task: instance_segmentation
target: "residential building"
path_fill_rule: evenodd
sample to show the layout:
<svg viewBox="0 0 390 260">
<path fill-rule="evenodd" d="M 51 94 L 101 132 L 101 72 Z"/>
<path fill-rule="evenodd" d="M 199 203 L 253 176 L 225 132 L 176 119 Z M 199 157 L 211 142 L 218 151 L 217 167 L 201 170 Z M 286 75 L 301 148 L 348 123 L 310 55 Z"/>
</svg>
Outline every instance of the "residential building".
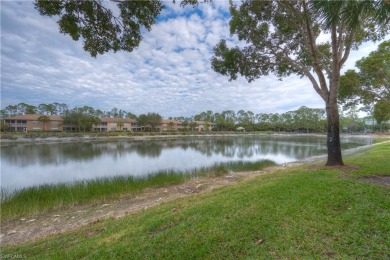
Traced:
<svg viewBox="0 0 390 260">
<path fill-rule="evenodd" d="M 161 124 L 158 126 L 156 127 L 161 131 L 177 131 L 182 129 L 183 128 L 182 123 L 181 121 L 173 120 L 167 120 L 163 119 L 162 121 L 161 119 Z"/>
<path fill-rule="evenodd" d="M 192 121 L 194 122 L 198 125 L 195 128 L 196 131 L 211 131 L 214 126 L 214 124 L 207 121 Z"/>
<path fill-rule="evenodd" d="M 22 132 L 35 131 L 62 131 L 66 132 L 71 131 L 77 131 L 78 129 L 76 125 L 69 124 L 65 125 L 63 123 L 63 116 L 53 115 L 29 114 L 21 115 L 4 118 L 5 128 L 11 131 L 18 131 Z M 137 122 L 137 120 L 128 118 L 120 118 L 104 117 L 99 124 L 93 125 L 92 130 L 100 132 L 121 131 L 141 131 L 144 129 Z M 181 121 L 162 119 L 160 125 L 156 126 L 155 130 L 160 131 L 179 131 L 184 129 Z M 214 126 L 214 124 L 204 121 L 193 121 L 197 124 L 194 129 L 197 131 L 211 131 Z M 47 117 L 48 121 L 42 120 L 43 116 Z M 145 126 L 146 129 L 150 129 L 150 126 Z"/>
<path fill-rule="evenodd" d="M 93 130 L 96 131 L 106 132 L 113 131 L 131 131 L 134 129 L 133 125 L 135 126 L 136 125 L 136 121 L 135 119 L 125 118 L 119 118 L 103 117 L 105 118 L 101 118 L 101 123 L 93 126 Z"/>
<path fill-rule="evenodd" d="M 63 131 L 63 116 L 52 115 L 28 114 L 24 115 L 19 115 L 11 117 L 4 118 L 5 127 L 10 131 L 26 132 L 31 131 Z M 43 116 L 47 117 L 48 119 L 47 121 L 41 120 Z"/>
</svg>

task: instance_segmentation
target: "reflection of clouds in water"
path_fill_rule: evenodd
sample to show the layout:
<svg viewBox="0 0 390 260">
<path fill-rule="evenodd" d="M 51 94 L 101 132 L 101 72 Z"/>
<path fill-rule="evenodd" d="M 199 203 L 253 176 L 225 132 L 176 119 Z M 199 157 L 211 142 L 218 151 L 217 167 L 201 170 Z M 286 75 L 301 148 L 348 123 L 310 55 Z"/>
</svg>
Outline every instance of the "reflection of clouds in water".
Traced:
<svg viewBox="0 0 390 260">
<path fill-rule="evenodd" d="M 290 162 L 320 154 L 326 152 L 326 138 L 322 137 L 295 136 L 291 137 L 281 136 L 258 136 L 254 137 L 221 137 L 159 141 L 113 142 L 42 144 L 11 145 L 1 147 L 1 186 L 17 188 L 48 183 L 70 182 L 80 180 L 121 175 L 144 176 L 148 174 L 162 170 L 190 170 L 195 168 L 212 166 L 216 163 L 234 161 L 255 161 L 267 159 L 280 163 Z M 353 139 L 343 139 L 344 143 L 348 142 L 361 145 L 370 144 L 371 140 L 367 138 Z"/>
</svg>

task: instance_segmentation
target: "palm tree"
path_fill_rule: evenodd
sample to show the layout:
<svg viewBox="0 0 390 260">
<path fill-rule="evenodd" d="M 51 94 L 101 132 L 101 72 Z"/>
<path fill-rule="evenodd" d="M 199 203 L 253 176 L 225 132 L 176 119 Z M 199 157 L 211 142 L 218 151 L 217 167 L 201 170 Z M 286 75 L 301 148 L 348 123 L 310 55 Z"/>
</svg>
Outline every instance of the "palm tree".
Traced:
<svg viewBox="0 0 390 260">
<path fill-rule="evenodd" d="M 190 121 L 189 126 L 191 130 L 192 131 L 196 130 L 194 129 L 199 125 L 195 122 L 191 122 Z"/>
<path fill-rule="evenodd" d="M 188 130 L 189 124 L 188 120 L 186 120 L 182 122 L 182 125 L 185 130 Z"/>
<path fill-rule="evenodd" d="M 123 122 L 117 122 L 117 126 L 118 126 L 120 131 L 122 131 L 122 126 L 123 128 L 124 124 Z"/>
<path fill-rule="evenodd" d="M 173 122 L 169 122 L 168 124 L 169 130 L 173 130 L 174 126 L 174 123 Z"/>
<path fill-rule="evenodd" d="M 207 121 L 205 121 L 204 124 L 204 129 L 207 131 L 209 131 L 210 125 L 211 124 Z"/>
<path fill-rule="evenodd" d="M 43 116 L 38 117 L 38 120 L 39 122 L 44 124 L 44 129 L 42 130 L 46 131 L 46 123 L 49 122 L 50 122 L 50 118 L 47 116 L 45 115 L 41 115 Z"/>
<path fill-rule="evenodd" d="M 371 22 L 380 25 L 387 25 L 390 21 L 390 0 L 373 1 L 369 0 L 361 1 L 328 1 L 316 0 L 310 2 L 310 8 L 321 18 L 328 29 L 330 29 L 334 26 L 342 22 L 344 22 L 347 27 L 354 31 L 358 30 L 362 23 Z"/>
</svg>

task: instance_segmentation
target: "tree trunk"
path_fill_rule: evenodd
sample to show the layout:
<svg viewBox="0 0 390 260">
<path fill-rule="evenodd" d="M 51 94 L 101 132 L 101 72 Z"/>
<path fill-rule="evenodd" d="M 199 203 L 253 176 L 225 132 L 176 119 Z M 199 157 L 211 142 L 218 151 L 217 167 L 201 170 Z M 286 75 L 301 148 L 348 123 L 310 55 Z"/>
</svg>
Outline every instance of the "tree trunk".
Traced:
<svg viewBox="0 0 390 260">
<path fill-rule="evenodd" d="M 328 101 L 326 105 L 327 123 L 327 143 L 328 157 L 327 161 L 326 166 L 334 166 L 338 165 L 340 166 L 344 165 L 342 158 L 340 140 L 340 133 L 339 114 L 336 100 L 335 102 Z"/>
</svg>

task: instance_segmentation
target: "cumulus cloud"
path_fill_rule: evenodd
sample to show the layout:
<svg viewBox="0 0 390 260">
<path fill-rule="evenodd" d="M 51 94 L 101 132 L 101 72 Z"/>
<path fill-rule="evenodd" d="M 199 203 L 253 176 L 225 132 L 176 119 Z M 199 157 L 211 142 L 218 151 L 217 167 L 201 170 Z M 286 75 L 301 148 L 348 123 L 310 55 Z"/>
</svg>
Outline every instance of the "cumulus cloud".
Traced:
<svg viewBox="0 0 390 260">
<path fill-rule="evenodd" d="M 83 50 L 81 42 L 72 41 L 69 36 L 60 34 L 54 19 L 40 16 L 33 6 L 32 2 L 20 2 L 2 1 L 1 6 L 1 94 L 2 107 L 23 102 L 34 104 L 57 102 L 66 103 L 72 107 L 86 105 L 105 110 L 117 107 L 138 114 L 150 112 L 157 112 L 166 117 L 173 116 L 190 116 L 208 110 L 219 112 L 226 110 L 248 110 L 258 113 L 286 112 L 304 105 L 311 107 L 323 107 L 323 102 L 312 88 L 308 80 L 292 77 L 279 81 L 273 76 L 263 78 L 249 84 L 243 77 L 230 83 L 227 78 L 212 71 L 210 64 L 212 49 L 221 39 L 227 39 L 232 44 L 237 43 L 237 39 L 229 36 L 228 19 L 228 1 L 215 1 L 211 4 L 201 4 L 196 8 L 189 6 L 184 8 L 165 1 L 166 8 L 150 32 L 144 32 L 144 38 L 139 47 L 131 53 L 121 52 L 107 54 L 93 58 Z M 353 67 L 355 61 L 362 57 L 359 53 L 353 52 L 348 66 Z M 370 43 L 362 47 L 366 55 L 377 47 Z"/>
</svg>

